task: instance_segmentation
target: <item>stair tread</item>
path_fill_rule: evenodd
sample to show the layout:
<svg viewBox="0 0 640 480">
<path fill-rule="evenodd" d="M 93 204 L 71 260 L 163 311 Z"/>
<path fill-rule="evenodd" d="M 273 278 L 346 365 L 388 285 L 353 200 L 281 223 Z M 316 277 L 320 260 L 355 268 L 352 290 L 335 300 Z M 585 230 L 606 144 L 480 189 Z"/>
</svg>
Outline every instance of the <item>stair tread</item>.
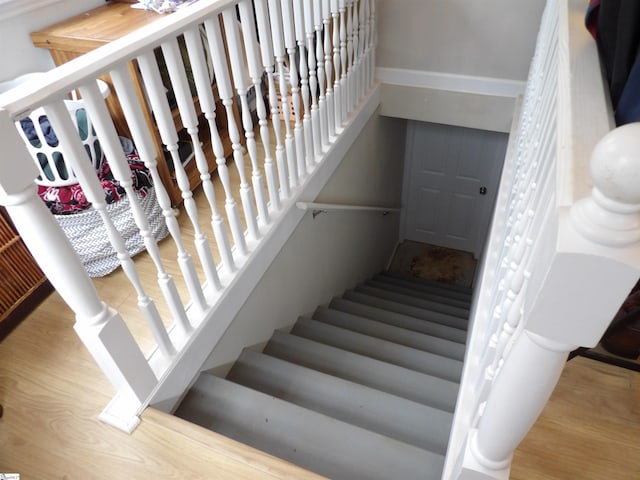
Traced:
<svg viewBox="0 0 640 480">
<path fill-rule="evenodd" d="M 356 478 L 379 479 L 399 478 L 408 479 L 440 479 L 445 456 L 401 442 L 296 405 L 218 377 L 202 373 L 175 414 L 180 417 L 257 448 L 330 478 L 350 480 Z"/>
<path fill-rule="evenodd" d="M 439 454 L 445 454 L 452 420 L 452 414 L 438 409 L 337 377 L 260 353 L 245 349 L 227 376 L 227 379 L 281 399 L 335 418 Z"/>
<path fill-rule="evenodd" d="M 413 305 L 409 305 L 377 296 L 354 290 L 347 290 L 342 297 L 346 299 L 380 308 L 386 310 L 412 316 L 421 319 L 445 325 L 451 327 L 466 330 L 468 324 L 468 320 L 455 316 L 440 312 L 433 311 L 418 307 Z"/>
<path fill-rule="evenodd" d="M 387 270 L 380 272 L 380 275 L 407 280 L 414 282 L 417 284 L 421 284 L 429 286 L 435 286 L 441 288 L 464 293 L 472 294 L 472 288 L 448 283 L 439 282 L 431 280 L 410 276 L 399 272 L 395 272 Z"/>
<path fill-rule="evenodd" d="M 449 284 L 434 282 L 426 284 L 422 282 L 419 278 L 398 275 L 394 276 L 390 275 L 385 272 L 381 272 L 373 276 L 371 279 L 380 282 L 384 282 L 385 284 L 402 286 L 409 289 L 419 292 L 431 293 L 450 298 L 461 300 L 471 301 L 472 297 L 472 291 L 466 292 L 449 288 Z"/>
<path fill-rule="evenodd" d="M 440 302 L 417 298 L 411 295 L 402 294 L 394 292 L 388 289 L 369 286 L 365 284 L 359 284 L 354 290 L 371 295 L 412 306 L 421 308 L 436 312 L 444 313 L 453 316 L 459 317 L 467 320 L 469 316 L 469 309 L 465 308 L 448 305 Z"/>
<path fill-rule="evenodd" d="M 415 297 L 415 298 L 429 301 L 443 303 L 443 304 L 468 310 L 470 306 L 470 299 L 461 299 L 439 294 L 434 292 L 427 292 L 409 287 L 405 285 L 396 284 L 392 282 L 377 280 L 374 278 L 366 281 L 364 285 L 389 291 L 395 293 Z"/>
<path fill-rule="evenodd" d="M 465 343 L 467 334 L 465 330 L 418 318 L 408 315 L 379 308 L 375 306 L 360 303 L 344 298 L 335 297 L 329 304 L 329 308 L 347 313 L 397 326 L 404 329 L 426 334 L 453 341 L 463 344 Z"/>
<path fill-rule="evenodd" d="M 324 307 L 318 307 L 311 318 L 319 321 L 398 344 L 432 353 L 462 361 L 465 353 L 465 345 L 457 342 L 402 328 L 382 322 Z"/>
<path fill-rule="evenodd" d="M 454 382 L 344 350 L 302 337 L 276 331 L 265 347 L 264 353 L 284 360 L 380 390 L 449 412 L 454 411 L 459 385 Z"/>
<path fill-rule="evenodd" d="M 290 333 L 294 335 L 301 336 L 339 348 L 414 370 L 423 373 L 456 382 L 460 380 L 463 363 L 458 360 L 434 354 L 413 348 L 408 347 L 384 340 L 305 318 L 300 318 L 296 323 Z"/>
</svg>

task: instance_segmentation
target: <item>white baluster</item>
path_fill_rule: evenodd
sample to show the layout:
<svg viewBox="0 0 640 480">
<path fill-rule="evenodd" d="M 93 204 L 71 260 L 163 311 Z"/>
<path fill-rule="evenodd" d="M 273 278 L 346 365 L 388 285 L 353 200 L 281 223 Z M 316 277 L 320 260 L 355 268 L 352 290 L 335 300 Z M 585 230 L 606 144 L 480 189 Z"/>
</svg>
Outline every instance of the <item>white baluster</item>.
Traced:
<svg viewBox="0 0 640 480">
<path fill-rule="evenodd" d="M 253 210 L 250 192 L 244 169 L 244 161 L 239 131 L 236 122 L 233 107 L 234 97 L 226 60 L 225 48 L 220 29 L 218 17 L 204 21 L 218 91 L 224 105 L 227 119 L 227 129 L 232 145 L 234 159 L 240 178 L 240 185 L 241 199 L 247 224 L 251 224 L 250 219 L 255 217 Z M 246 255 L 248 251 L 237 205 L 232 192 L 229 170 L 223 153 L 216 153 L 218 172 L 225 193 L 225 207 L 235 245 L 241 255 Z"/>
<path fill-rule="evenodd" d="M 359 36 L 359 3 L 357 0 L 353 0 L 352 7 L 352 11 L 353 23 L 352 27 L 353 45 L 352 43 L 353 57 L 352 61 L 353 71 L 351 82 L 352 95 L 351 98 L 352 103 L 350 108 L 353 110 L 357 104 L 359 97 L 358 84 L 359 86 L 359 47 L 360 43 Z"/>
<path fill-rule="evenodd" d="M 191 29 L 184 33 L 185 39 L 191 62 L 191 66 L 201 108 L 208 123 L 210 133 L 212 149 L 216 158 L 216 164 L 223 163 L 226 170 L 226 163 L 223 145 L 216 122 L 216 105 L 211 85 L 212 80 L 204 66 L 206 62 L 199 29 Z M 204 192 L 211 210 L 211 224 L 224 268 L 230 273 L 236 269 L 224 220 L 217 209 L 215 191 L 207 163 L 198 164 Z M 220 284 L 215 286 L 220 289 Z"/>
<path fill-rule="evenodd" d="M 215 197 L 210 177 L 208 162 L 203 151 L 199 136 L 198 120 L 178 42 L 176 39 L 170 39 L 161 46 L 181 119 L 190 137 L 194 150 L 196 165 L 204 182 L 203 187 L 213 199 L 210 203 L 215 203 Z M 186 180 L 181 188 L 187 211 L 194 227 L 194 240 L 203 269 L 208 283 L 218 289 L 221 287 L 212 253 L 208 241 L 201 228 L 196 205 L 191 193 L 188 178 L 181 161 L 179 166 L 175 166 L 176 177 Z M 191 60 L 192 68 L 201 67 L 201 62 L 193 61 L 198 59 Z M 186 198 L 184 195 L 186 190 L 190 190 Z"/>
<path fill-rule="evenodd" d="M 338 6 L 338 0 L 330 0 L 331 13 L 333 21 L 332 36 L 333 55 L 334 75 L 334 83 L 333 87 L 334 93 L 334 120 L 336 132 L 342 127 L 343 119 L 342 110 L 342 106 L 341 73 L 341 39 L 340 35 L 341 29 L 340 12 Z"/>
<path fill-rule="evenodd" d="M 327 118 L 326 89 L 325 59 L 322 32 L 323 25 L 322 14 L 322 0 L 317 0 L 312 2 L 313 14 L 315 33 L 315 42 L 317 66 L 318 98 L 318 106 L 320 129 L 320 141 L 321 139 L 320 151 L 322 151 L 323 146 L 328 145 L 328 122 Z"/>
<path fill-rule="evenodd" d="M 100 143 L 114 177 L 125 190 L 134 220 L 147 247 L 150 256 L 156 264 L 161 264 L 160 254 L 143 210 L 133 186 L 130 170 L 116 131 L 97 84 L 93 82 L 80 87 L 80 92 L 87 109 L 87 117 L 100 139 Z M 165 357 L 169 358 L 176 353 L 175 349 L 162 322 L 161 317 L 154 302 L 148 295 L 142 285 L 136 268 L 128 252 L 122 236 L 118 233 L 109 216 L 106 228 L 109 233 L 125 273 L 136 290 L 138 306 L 151 330 L 160 350 Z M 102 197 L 97 204 L 92 203 L 93 208 L 97 209 L 103 217 L 108 215 L 104 201 L 104 193 L 94 172 L 85 172 L 95 178 L 86 190 L 88 197 L 91 190 L 96 190 L 90 194 Z M 78 159 L 81 165 L 76 165 L 75 154 L 69 157 L 74 172 L 88 165 L 84 156 Z M 188 332 L 190 328 L 188 323 L 179 323 L 181 327 Z M 61 142 L 65 141 L 65 132 L 61 131 L 59 137 Z M 84 148 L 80 145 L 81 150 L 75 153 L 82 156 Z M 55 115 L 61 112 L 55 112 L 51 120 L 56 121 Z"/>
<path fill-rule="evenodd" d="M 299 181 L 305 177 L 307 172 L 306 165 L 306 145 L 304 128 L 301 120 L 302 116 L 302 112 L 299 83 L 299 76 L 296 61 L 296 50 L 297 46 L 294 22 L 294 12 L 292 0 L 281 0 L 282 13 L 285 43 L 289 59 L 289 77 L 291 88 L 291 99 L 293 107 L 294 117 L 294 135 L 296 148 L 297 172 Z"/>
<path fill-rule="evenodd" d="M 309 82 L 311 106 L 311 123 L 314 155 L 310 160 L 311 167 L 316 162 L 316 158 L 320 155 L 322 150 L 320 124 L 318 100 L 318 90 L 317 65 L 315 53 L 316 51 L 315 43 L 314 16 L 312 0 L 303 0 L 301 5 L 304 18 L 304 34 L 306 39 L 307 63 L 309 75 Z"/>
<path fill-rule="evenodd" d="M 267 75 L 268 89 L 268 95 L 270 104 L 271 116 L 271 120 L 276 140 L 276 162 L 278 175 L 278 179 L 280 184 L 280 193 L 284 199 L 289 198 L 290 194 L 288 175 L 288 169 L 286 161 L 286 152 L 283 142 L 278 99 L 274 77 L 275 66 L 274 59 L 273 36 L 269 22 L 269 14 L 266 0 L 255 0 L 255 7 L 262 60 L 263 65 Z M 276 202 L 272 205 L 278 210 L 281 208 L 280 203 L 280 197 L 276 193 L 275 198 Z M 281 38 L 278 53 L 281 62 L 283 58 L 283 48 Z M 261 135 L 264 144 L 265 138 L 269 139 L 265 121 L 266 134 L 262 132 L 262 123 L 261 126 Z M 277 191 L 277 185 L 274 176 L 273 187 Z M 267 140 L 266 145 L 270 144 Z M 265 169 L 267 164 L 265 160 Z"/>
<path fill-rule="evenodd" d="M 276 210 L 280 210 L 280 202 L 277 184 L 277 176 L 271 153 L 270 137 L 262 87 L 263 72 L 257 50 L 258 42 L 255 27 L 257 20 L 254 16 L 254 11 L 251 0 L 243 0 L 238 4 L 242 26 L 241 30 L 243 36 L 249 73 L 253 83 L 258 120 L 262 142 L 265 154 L 264 167 L 267 180 L 267 187 L 271 204 Z M 254 180 L 254 192 L 257 184 L 262 190 L 262 182 L 259 168 L 257 168 L 257 150 L 255 153 L 256 159 L 253 172 Z M 266 201 L 261 207 L 265 210 L 260 212 L 261 219 L 265 224 L 269 223 L 268 211 Z M 265 35 L 264 45 L 260 45 L 261 51 L 269 45 L 271 41 L 270 35 Z M 263 22 L 266 17 L 264 1 L 257 8 L 261 8 L 261 15 Z M 273 63 L 273 52 L 268 52 L 269 61 Z M 246 144 L 250 144 L 249 137 Z"/>
<path fill-rule="evenodd" d="M 298 172 L 295 142 L 291 128 L 291 111 L 289 105 L 289 94 L 287 84 L 287 74 L 285 74 L 285 57 L 286 53 L 284 35 L 282 24 L 283 18 L 280 2 L 280 0 L 268 0 L 272 37 L 274 50 L 278 71 L 279 88 L 285 128 L 285 144 L 287 167 L 288 179 L 281 179 L 281 185 L 283 197 L 288 198 L 290 194 L 289 187 L 294 188 L 298 186 Z M 285 192 L 283 185 L 287 185 Z M 278 155 L 278 148 L 275 153 Z"/>
<path fill-rule="evenodd" d="M 346 0 L 339 0 L 340 28 L 339 26 L 340 49 L 340 59 L 341 65 L 340 69 L 341 75 L 340 81 L 341 103 L 341 118 L 343 123 L 345 122 L 348 116 L 349 92 L 347 82 L 348 53 L 347 44 L 347 17 Z"/>
<path fill-rule="evenodd" d="M 153 53 L 145 53 L 138 58 L 138 63 L 162 140 L 172 157 L 177 182 L 182 193 L 187 213 L 193 225 L 197 220 L 197 210 L 185 171 L 178 153 L 178 138 L 165 92 L 165 88 L 162 83 L 160 73 Z M 204 309 L 206 304 L 191 256 L 185 249 L 178 252 L 178 260 L 181 270 L 194 303 Z M 199 229 L 199 226 L 194 225 L 194 229 Z"/>
<path fill-rule="evenodd" d="M 324 65 L 326 76 L 326 98 L 327 132 L 329 140 L 336 135 L 335 111 L 333 80 L 332 40 L 331 29 L 331 22 L 332 18 L 330 6 L 330 0 L 322 0 L 322 16 L 323 28 L 324 50 Z"/>
<path fill-rule="evenodd" d="M 311 110 L 310 86 L 308 58 L 304 43 L 306 38 L 303 0 L 294 0 L 293 5 L 295 33 L 299 58 L 299 67 L 302 102 L 304 107 L 303 124 L 305 144 L 305 170 L 309 171 L 313 168 L 315 161 L 314 141 Z"/>
<path fill-rule="evenodd" d="M 366 23 L 365 13 L 367 0 L 360 0 L 359 3 L 358 19 L 359 17 L 358 46 L 357 60 L 358 80 L 357 84 L 358 100 L 364 96 L 366 89 L 366 76 L 365 71 L 366 61 L 365 57 L 366 41 L 366 31 L 365 33 Z"/>
<path fill-rule="evenodd" d="M 155 305 L 143 288 L 134 264 L 127 250 L 124 240 L 115 226 L 106 208 L 105 194 L 93 166 L 86 159 L 86 153 L 64 103 L 57 103 L 45 106 L 45 111 L 52 125 L 56 126 L 56 132 L 63 154 L 70 163 L 87 199 L 99 214 L 104 225 L 105 230 L 126 275 L 136 291 L 140 310 L 163 354 L 167 357 L 171 357 L 175 352 Z M 104 141 L 103 148 L 108 151 L 114 149 L 109 147 L 109 139 L 101 136 L 101 145 Z M 100 132 L 101 127 L 99 115 L 96 115 L 96 131 Z M 103 99 L 96 85 L 94 90 L 100 99 Z M 179 325 L 186 331 L 190 331 L 190 325 Z M 127 193 L 136 196 L 129 184 Z M 114 174 L 118 169 L 117 162 L 113 163 Z M 121 154 L 121 147 L 118 140 L 118 148 Z M 130 175 L 127 168 L 127 174 L 131 183 Z"/>
<path fill-rule="evenodd" d="M 364 42 L 364 47 L 363 84 L 365 93 L 368 91 L 373 81 L 371 74 L 371 47 L 372 25 L 371 11 L 370 0 L 363 0 L 365 10 L 364 13 L 365 19 Z"/>
<path fill-rule="evenodd" d="M 157 167 L 156 150 L 148 133 L 148 129 L 138 99 L 135 89 L 127 68 L 123 66 L 111 71 L 110 74 L 121 106 L 126 118 L 136 148 L 147 169 L 149 169 L 154 180 L 154 190 L 170 234 L 177 247 L 178 255 L 186 251 L 182 243 L 179 226 L 168 194 L 165 187 L 161 182 Z M 156 267 L 158 283 L 170 309 L 173 319 L 180 325 L 189 325 L 183 303 L 180 297 L 173 279 L 165 269 L 161 260 L 155 256 L 153 247 L 147 244 L 148 239 L 144 236 L 146 249 L 147 248 Z"/>
<path fill-rule="evenodd" d="M 346 85 L 347 95 L 347 103 L 346 105 L 347 113 L 351 112 L 355 103 L 354 97 L 355 95 L 353 85 L 354 75 L 353 71 L 354 71 L 353 65 L 354 61 L 354 17 L 353 13 L 354 9 L 354 0 L 346 0 L 346 14 L 347 18 L 346 29 L 346 38 L 347 44 L 346 48 L 347 58 L 347 69 L 346 67 L 347 75 Z"/>
<path fill-rule="evenodd" d="M 265 225 L 269 223 L 268 211 L 262 179 L 258 163 L 257 150 L 253 128 L 253 122 L 247 96 L 248 83 L 242 51 L 242 46 L 238 32 L 235 8 L 223 11 L 223 18 L 233 80 L 241 103 L 241 118 L 246 141 L 246 145 L 252 166 L 252 178 L 253 190 L 260 220 Z M 252 217 L 250 230 L 252 235 L 256 239 L 260 237 L 259 230 L 254 217 Z M 256 92 L 256 105 L 258 102 L 258 95 L 261 95 L 259 88 Z M 254 64 L 253 60 L 249 59 L 249 64 Z M 249 47 L 245 45 L 248 55 Z"/>
<path fill-rule="evenodd" d="M 376 59 L 375 57 L 377 41 L 376 14 L 375 16 L 376 8 L 376 0 L 371 0 L 370 3 L 371 32 L 370 55 L 370 73 L 371 85 L 375 78 Z"/>
<path fill-rule="evenodd" d="M 18 232 L 46 276 L 75 314 L 76 322 L 74 328 L 88 350 L 115 388 L 128 391 L 141 405 L 145 402 L 158 381 L 118 312 L 110 308 L 100 300 L 90 279 L 68 240 L 55 220 L 37 194 L 34 182 L 38 172 L 15 128 L 13 121 L 5 110 L 0 110 L 0 136 L 4 153 L 0 159 L 0 201 L 6 208 Z M 86 164 L 86 152 L 82 151 Z"/>
</svg>

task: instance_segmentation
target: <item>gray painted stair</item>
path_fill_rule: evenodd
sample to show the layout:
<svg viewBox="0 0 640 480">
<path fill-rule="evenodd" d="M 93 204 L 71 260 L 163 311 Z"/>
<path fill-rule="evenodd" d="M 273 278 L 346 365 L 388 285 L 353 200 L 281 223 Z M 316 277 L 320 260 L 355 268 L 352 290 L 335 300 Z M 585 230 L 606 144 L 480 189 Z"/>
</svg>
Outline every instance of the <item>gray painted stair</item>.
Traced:
<svg viewBox="0 0 640 480">
<path fill-rule="evenodd" d="M 348 380 L 365 385 L 450 412 L 454 411 L 458 390 L 458 383 L 442 379 L 368 357 L 343 350 L 297 336 L 279 332 L 275 332 L 265 349 L 264 353 Z"/>
<path fill-rule="evenodd" d="M 275 331 L 262 353 L 245 349 L 224 380 L 203 371 L 177 410 L 176 415 L 333 479 L 437 479 L 441 477 L 464 357 L 470 293 L 468 289 L 412 279 L 385 272 L 332 300 L 328 306 L 319 306 L 310 318 L 299 318 L 289 333 Z"/>
<path fill-rule="evenodd" d="M 460 299 L 438 294 L 439 293 L 426 292 L 394 283 L 385 281 L 379 281 L 372 279 L 365 282 L 364 285 L 404 295 L 413 296 L 422 300 L 427 300 L 461 308 L 462 309 L 468 311 L 470 303 L 470 299 Z"/>
<path fill-rule="evenodd" d="M 407 330 L 418 332 L 464 344 L 466 341 L 467 334 L 466 330 L 448 326 L 396 312 L 386 310 L 369 305 L 348 300 L 344 298 L 334 298 L 329 305 L 331 309 L 348 313 L 370 319 L 379 321 L 390 325 L 394 325 Z"/>
<path fill-rule="evenodd" d="M 467 319 L 469 315 L 469 309 L 450 305 L 435 301 L 417 298 L 413 296 L 394 292 L 389 289 L 372 287 L 364 284 L 356 286 L 355 290 L 359 292 L 375 296 L 400 303 L 417 307 L 424 309 L 459 317 L 463 319 Z"/>
<path fill-rule="evenodd" d="M 393 312 L 404 314 L 417 318 L 459 329 L 466 330 L 468 322 L 466 319 L 440 312 L 428 310 L 418 307 L 379 297 L 374 294 L 368 294 L 353 290 L 348 290 L 343 294 L 343 298 Z"/>
<path fill-rule="evenodd" d="M 314 370 L 250 350 L 245 350 L 227 376 L 229 380 L 298 405 L 355 425 L 440 454 L 445 454 L 453 415 L 447 412 Z M 351 402 L 342 402 L 344 397 L 350 398 Z"/>
<path fill-rule="evenodd" d="M 396 344 L 402 345 L 461 361 L 464 359 L 465 345 L 457 342 L 417 332 L 358 316 L 336 310 L 332 310 L 324 307 L 319 307 L 313 315 L 312 319 L 380 339 L 387 340 Z"/>
<path fill-rule="evenodd" d="M 462 362 L 451 358 L 445 357 L 394 343 L 308 319 L 300 318 L 290 333 L 338 348 L 374 358 L 389 363 L 455 382 L 459 381 L 462 370 Z"/>
<path fill-rule="evenodd" d="M 472 293 L 472 288 L 468 287 L 451 284 L 447 284 L 430 280 L 412 277 L 409 277 L 401 273 L 388 271 L 384 271 L 373 277 L 382 277 L 396 279 L 411 283 L 418 288 L 424 287 L 425 286 L 448 291 L 449 292 L 456 292 L 465 294 L 471 297 Z"/>
</svg>

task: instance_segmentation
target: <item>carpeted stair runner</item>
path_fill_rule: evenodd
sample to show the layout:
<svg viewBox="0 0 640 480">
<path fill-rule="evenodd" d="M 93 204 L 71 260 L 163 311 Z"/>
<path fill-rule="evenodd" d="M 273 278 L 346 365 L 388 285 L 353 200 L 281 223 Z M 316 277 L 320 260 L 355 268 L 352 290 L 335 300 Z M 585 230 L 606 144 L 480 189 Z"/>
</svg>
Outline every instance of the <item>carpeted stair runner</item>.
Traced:
<svg viewBox="0 0 640 480">
<path fill-rule="evenodd" d="M 332 479 L 440 479 L 455 405 L 465 349 L 466 329 L 471 289 L 410 278 L 384 272 L 317 309 L 309 318 L 300 318 L 289 333 L 275 332 L 262 353 L 245 349 L 226 377 L 222 378 L 203 372 L 176 411 L 176 415 Z"/>
</svg>

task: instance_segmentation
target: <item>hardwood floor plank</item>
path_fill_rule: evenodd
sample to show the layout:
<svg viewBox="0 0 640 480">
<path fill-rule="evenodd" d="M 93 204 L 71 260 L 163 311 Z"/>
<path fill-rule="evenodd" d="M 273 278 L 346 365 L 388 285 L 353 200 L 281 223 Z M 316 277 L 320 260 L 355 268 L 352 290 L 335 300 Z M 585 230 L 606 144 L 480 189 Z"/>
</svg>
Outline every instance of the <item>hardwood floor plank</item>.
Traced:
<svg viewBox="0 0 640 480">
<path fill-rule="evenodd" d="M 640 373 L 577 356 L 568 363 L 552 396 L 535 425 L 515 453 L 510 480 L 610 480 L 637 480 L 640 476 Z"/>
</svg>

